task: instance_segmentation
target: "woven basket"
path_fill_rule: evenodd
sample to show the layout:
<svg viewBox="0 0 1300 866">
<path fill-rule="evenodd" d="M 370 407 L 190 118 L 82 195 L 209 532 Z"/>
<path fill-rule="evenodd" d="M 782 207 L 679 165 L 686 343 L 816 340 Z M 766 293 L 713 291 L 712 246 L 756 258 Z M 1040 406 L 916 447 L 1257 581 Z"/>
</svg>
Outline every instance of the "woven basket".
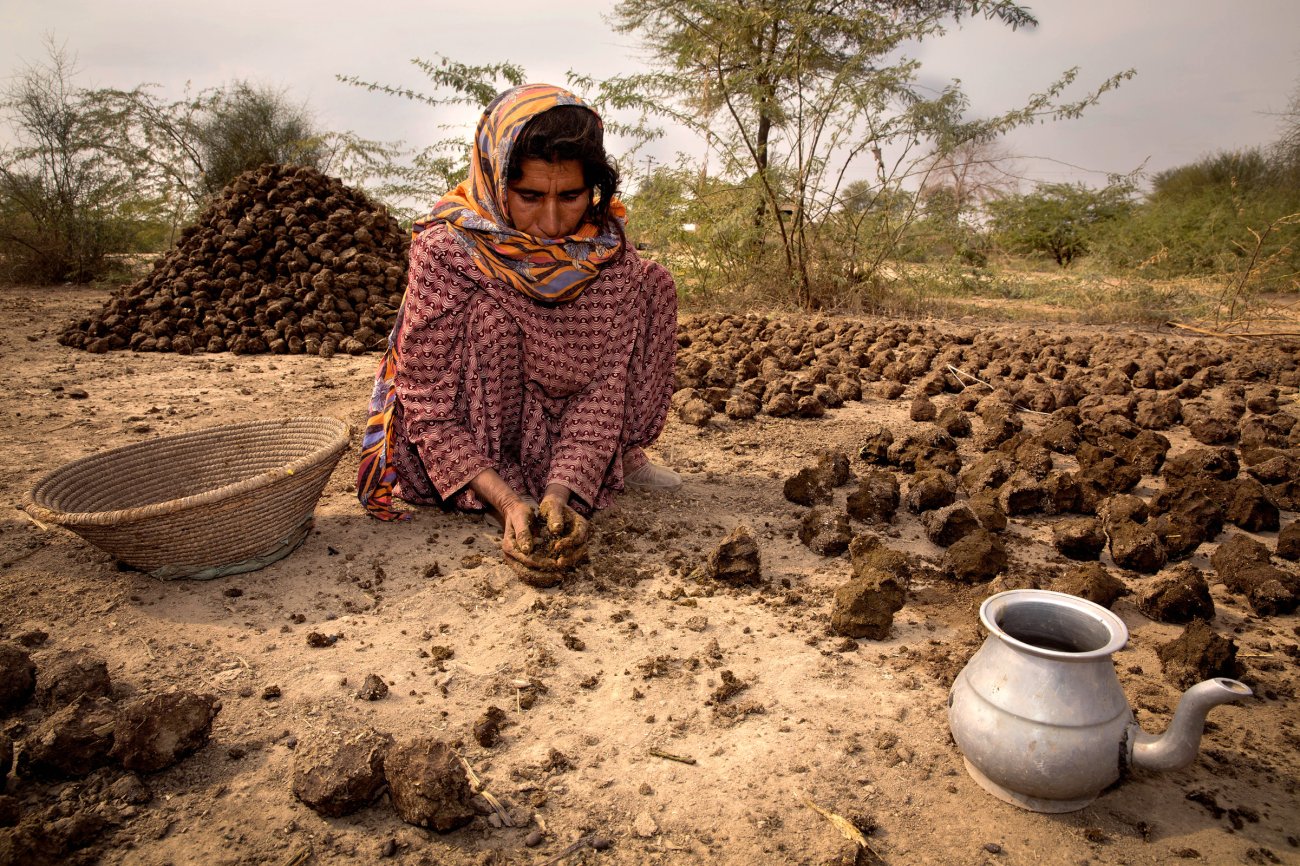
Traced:
<svg viewBox="0 0 1300 866">
<path fill-rule="evenodd" d="M 254 570 L 289 554 L 306 537 L 316 503 L 349 440 L 347 425 L 331 418 L 292 418 L 226 425 L 130 445 L 68 463 L 41 478 L 28 493 L 23 508 L 36 520 L 63 526 L 128 565 L 162 579 L 187 577 L 203 579 Z"/>
</svg>

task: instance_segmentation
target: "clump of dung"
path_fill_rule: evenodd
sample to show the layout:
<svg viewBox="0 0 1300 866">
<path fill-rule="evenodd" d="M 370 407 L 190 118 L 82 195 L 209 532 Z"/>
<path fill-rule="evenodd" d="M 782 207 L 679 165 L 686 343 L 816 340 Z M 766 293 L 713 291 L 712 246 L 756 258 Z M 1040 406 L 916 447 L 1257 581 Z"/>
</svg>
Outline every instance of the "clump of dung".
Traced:
<svg viewBox="0 0 1300 866">
<path fill-rule="evenodd" d="M 511 565 L 525 583 L 542 588 L 551 587 L 560 583 L 566 573 L 589 559 L 588 538 L 584 519 L 571 510 L 565 509 L 563 522 L 559 532 L 553 532 L 547 520 L 539 510 L 534 510 L 530 517 L 531 552 L 526 563 L 510 559 Z"/>
</svg>

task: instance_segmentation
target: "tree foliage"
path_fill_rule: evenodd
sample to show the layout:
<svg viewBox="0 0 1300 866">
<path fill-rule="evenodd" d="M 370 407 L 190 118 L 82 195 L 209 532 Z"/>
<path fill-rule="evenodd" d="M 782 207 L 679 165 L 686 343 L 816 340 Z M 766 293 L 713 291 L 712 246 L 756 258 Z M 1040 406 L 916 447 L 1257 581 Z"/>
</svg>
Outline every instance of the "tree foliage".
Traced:
<svg viewBox="0 0 1300 866">
<path fill-rule="evenodd" d="M 1000 141 L 992 139 L 970 139 L 947 149 L 935 150 L 921 162 L 922 178 L 920 194 L 927 203 L 927 213 L 948 215 L 954 220 L 976 222 L 983 207 L 989 201 L 1016 191 L 1020 180 L 1014 170 L 1016 158 Z"/>
<path fill-rule="evenodd" d="M 110 92 L 76 88 L 73 63 L 62 48 L 50 43 L 48 60 L 20 71 L 0 96 L 0 105 L 16 143 L 0 151 L 0 267 L 10 279 L 35 282 L 82 281 L 102 275 L 109 255 L 133 249 L 137 218 L 146 207 L 138 193 L 139 168 L 111 147 L 112 132 L 126 122 L 122 103 Z"/>
<path fill-rule="evenodd" d="M 267 162 L 303 164 L 325 171 L 367 173 L 369 162 L 383 161 L 383 145 L 350 135 L 319 131 L 307 107 L 292 102 L 283 91 L 241 81 L 167 101 L 149 84 L 129 90 L 87 89 L 76 85 L 74 65 L 63 48 L 51 43 L 46 62 L 28 67 L 14 77 L 0 99 L 15 144 L 0 152 L 0 264 L 10 278 L 39 281 L 85 281 L 104 275 L 112 254 L 162 247 L 238 174 Z"/>
<path fill-rule="evenodd" d="M 895 255 L 900 258 L 943 262 L 955 259 L 960 264 L 986 265 L 986 234 L 983 223 L 988 201 L 1016 193 L 1019 181 L 1015 169 L 1016 159 L 1000 140 L 974 138 L 947 150 L 936 150 L 922 161 L 919 195 L 920 215 L 908 229 L 903 246 Z"/>
<path fill-rule="evenodd" d="M 203 186 L 209 196 L 218 193 L 239 174 L 266 163 L 302 165 L 318 169 L 323 167 L 327 154 L 325 139 L 310 112 L 304 105 L 292 102 L 284 91 L 243 81 L 237 81 L 227 87 L 215 91 L 196 120 L 193 130 L 194 142 Z"/>
<path fill-rule="evenodd" d="M 1029 194 L 1007 196 L 990 202 L 988 206 L 991 229 L 996 242 L 1010 252 L 1047 255 L 1064 268 L 1077 258 L 1087 254 L 1104 225 L 1123 219 L 1131 211 L 1133 186 L 1128 179 L 1116 179 L 1099 191 L 1080 184 L 1045 184 Z"/>
<path fill-rule="evenodd" d="M 1128 218 L 1114 223 L 1099 234 L 1095 247 L 1098 256 L 1106 266 L 1155 277 L 1216 276 L 1243 290 L 1294 290 L 1300 286 L 1300 87 L 1296 85 L 1286 109 L 1279 114 L 1279 136 L 1271 145 L 1215 152 L 1152 176 L 1150 192 L 1133 208 Z"/>
<path fill-rule="evenodd" d="M 1188 164 L 1154 174 L 1151 182 L 1152 188 L 1147 201 L 1158 204 L 1167 202 L 1171 203 L 1198 197 L 1208 190 L 1224 193 L 1254 194 L 1266 190 L 1272 182 L 1270 165 L 1260 147 L 1233 151 L 1221 151 Z"/>
<path fill-rule="evenodd" d="M 307 106 L 291 101 L 285 91 L 245 81 L 236 81 L 220 87 L 207 88 L 171 102 L 159 97 L 154 86 L 141 86 L 130 92 L 116 92 L 116 96 L 127 109 L 129 121 L 115 127 L 114 148 L 147 168 L 149 183 L 154 196 L 169 207 L 174 225 L 184 224 L 238 175 L 266 163 L 304 165 L 326 172 L 348 148 L 363 146 L 353 136 L 322 131 Z"/>
<path fill-rule="evenodd" d="M 629 239 L 672 269 L 680 290 L 706 303 L 727 299 L 730 288 L 742 284 L 750 266 L 750 255 L 745 243 L 752 237 L 751 215 L 757 201 L 750 188 L 734 185 L 700 171 L 683 157 L 676 166 L 660 166 L 627 198 Z"/>
<path fill-rule="evenodd" d="M 925 174 L 921 156 L 934 150 L 944 154 L 967 142 L 990 140 L 1023 123 L 1076 116 L 1131 73 L 1117 75 L 1080 99 L 1062 103 L 1061 96 L 1077 74 L 1073 70 L 1020 107 L 984 121 L 965 118 L 967 100 L 955 82 L 934 96 L 917 84 L 918 63 L 902 53 L 910 42 L 941 35 L 947 27 L 975 14 L 1017 28 L 1037 23 L 1028 10 L 1012 2 L 807 0 L 623 0 L 613 13 L 616 29 L 639 34 L 651 49 L 659 68 L 650 74 L 617 77 L 603 82 L 603 91 L 642 93 L 656 114 L 686 123 L 705 138 L 729 181 L 752 188 L 755 197 L 750 243 L 757 272 L 773 273 L 793 287 L 793 299 L 804 306 L 816 306 L 869 280 L 900 239 L 906 226 L 890 221 L 843 218 L 843 192 L 847 182 L 871 178 L 871 193 L 893 203 L 904 181 Z M 881 232 L 865 243 L 865 259 L 841 267 L 843 245 L 862 242 L 860 235 L 837 239 L 833 230 L 847 225 L 856 232 L 870 226 Z M 920 213 L 912 207 L 900 215 L 906 223 Z M 770 244 L 777 252 L 775 262 L 767 253 Z"/>
<path fill-rule="evenodd" d="M 1128 269 L 1159 277 L 1232 275 L 1249 268 L 1256 283 L 1274 289 L 1296 287 L 1300 264 L 1300 232 L 1293 217 L 1300 212 L 1300 185 L 1276 149 L 1249 148 L 1210 154 L 1191 163 L 1158 173 L 1152 180 L 1152 190 L 1124 219 L 1098 235 L 1096 247 L 1100 259 L 1111 268 Z"/>
<path fill-rule="evenodd" d="M 464 124 L 443 123 L 440 127 L 445 136 L 413 149 L 402 142 L 389 144 L 383 153 L 372 152 L 363 162 L 370 191 L 408 220 L 423 214 L 434 201 L 467 177 L 473 127 L 465 128 Z M 529 82 L 525 68 L 509 62 L 466 64 L 436 53 L 432 60 L 416 58 L 410 61 L 429 81 L 431 91 L 370 81 L 355 75 L 336 75 L 339 81 L 378 93 L 418 102 L 436 112 L 469 108 L 481 111 L 503 90 Z M 612 154 L 625 164 L 631 162 L 640 146 L 662 133 L 645 120 L 655 110 L 645 95 L 618 87 L 608 88 L 593 78 L 570 71 L 566 82 L 602 115 L 608 149 L 616 139 L 623 150 Z"/>
</svg>

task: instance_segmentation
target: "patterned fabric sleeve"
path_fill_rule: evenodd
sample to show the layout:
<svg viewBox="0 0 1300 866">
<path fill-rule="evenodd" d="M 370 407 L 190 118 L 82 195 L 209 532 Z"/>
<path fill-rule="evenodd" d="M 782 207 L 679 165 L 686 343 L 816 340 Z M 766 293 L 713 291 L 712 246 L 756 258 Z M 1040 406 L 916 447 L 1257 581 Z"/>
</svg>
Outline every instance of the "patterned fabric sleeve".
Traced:
<svg viewBox="0 0 1300 866">
<path fill-rule="evenodd" d="M 402 406 L 406 437 L 415 447 L 440 497 L 448 499 L 483 470 L 497 466 L 479 451 L 468 428 L 461 422 L 460 384 L 466 359 L 464 350 L 468 299 L 476 287 L 464 274 L 465 261 L 454 262 L 459 250 L 454 243 L 431 241 L 441 233 L 427 232 L 413 242 L 409 285 L 399 334 L 400 368 L 396 379 L 397 397 Z"/>
<path fill-rule="evenodd" d="M 621 351 L 607 353 L 601 360 L 599 371 L 585 389 L 568 400 L 561 419 L 561 425 L 552 456 L 547 482 L 563 484 L 587 504 L 594 505 L 607 470 L 620 440 L 627 389 L 628 361 L 635 339 L 636 318 L 624 315 L 617 325 L 620 333 L 612 334 L 607 346 L 623 347 Z"/>
</svg>

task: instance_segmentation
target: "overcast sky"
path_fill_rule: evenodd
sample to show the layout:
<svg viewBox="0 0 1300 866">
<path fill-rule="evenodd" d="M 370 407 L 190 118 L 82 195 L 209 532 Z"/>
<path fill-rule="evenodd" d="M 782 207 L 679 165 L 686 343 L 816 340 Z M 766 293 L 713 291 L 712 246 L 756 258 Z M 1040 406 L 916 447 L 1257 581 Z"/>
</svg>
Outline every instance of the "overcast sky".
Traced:
<svg viewBox="0 0 1300 866">
<path fill-rule="evenodd" d="M 81 85 L 127 88 L 143 82 L 157 83 L 165 95 L 180 96 L 187 81 L 197 89 L 243 79 L 285 88 L 293 99 L 308 103 L 323 128 L 352 131 L 363 137 L 421 143 L 446 135 L 438 126 L 455 121 L 471 132 L 474 116 L 439 116 L 417 104 L 338 83 L 336 73 L 428 90 L 427 81 L 409 61 L 441 54 L 466 64 L 508 60 L 523 66 L 532 79 L 562 84 L 569 69 L 598 77 L 645 68 L 636 37 L 615 33 L 602 18 L 612 1 L 551 4 L 505 1 L 470 3 L 313 0 L 220 0 L 214 3 L 136 0 L 0 0 L 0 72 L 7 75 L 45 56 L 44 39 L 50 35 L 76 57 Z M 1021 131 L 1008 142 L 1024 175 L 1035 179 L 1104 182 L 1106 174 L 1164 170 L 1219 150 L 1267 144 L 1277 137 L 1279 113 L 1300 81 L 1300 0 L 1027 0 L 1041 26 L 1013 33 L 999 25 L 976 21 L 911 51 L 923 61 L 923 82 L 936 84 L 959 77 L 972 99 L 972 114 L 987 115 L 1019 104 L 1073 65 L 1081 68 L 1077 92 L 1131 66 L 1138 74 L 1082 118 Z M 689 138 L 676 134 L 650 147 L 658 161 L 670 161 L 676 150 L 703 153 Z"/>
</svg>

